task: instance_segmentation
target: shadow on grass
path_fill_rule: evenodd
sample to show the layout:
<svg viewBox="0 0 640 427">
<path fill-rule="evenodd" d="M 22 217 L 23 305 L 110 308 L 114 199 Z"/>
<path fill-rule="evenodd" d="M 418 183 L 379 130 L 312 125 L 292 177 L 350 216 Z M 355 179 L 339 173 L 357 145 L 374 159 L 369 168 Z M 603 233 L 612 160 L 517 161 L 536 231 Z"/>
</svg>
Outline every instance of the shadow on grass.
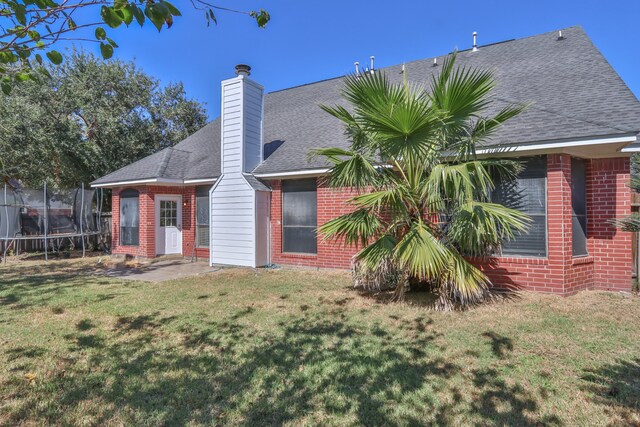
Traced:
<svg viewBox="0 0 640 427">
<path fill-rule="evenodd" d="M 179 425 L 194 424 L 278 425 L 332 419 L 360 425 L 410 425 L 459 423 L 461 412 L 468 423 L 522 425 L 559 424 L 556 418 L 538 419 L 531 415 L 538 409 L 537 397 L 517 385 L 506 384 L 496 369 L 489 367 L 470 370 L 456 361 L 443 358 L 439 332 L 434 330 L 431 320 L 420 317 L 401 324 L 400 329 L 389 329 L 382 325 L 349 324 L 324 312 L 308 312 L 286 318 L 274 330 L 266 331 L 252 328 L 255 313 L 248 307 L 219 322 L 200 322 L 186 326 L 158 313 L 119 318 L 107 336 L 94 331 L 95 326 L 83 320 L 76 325 L 76 332 L 67 336 L 71 355 L 37 384 L 1 384 L 20 405 L 12 411 L 9 422 L 74 423 L 73 413 L 92 418 L 93 424 L 108 424 L 114 417 L 125 424 Z M 39 353 L 24 349 L 16 357 L 37 357 Z M 497 339 L 500 352 L 504 352 L 503 336 Z M 86 357 L 86 363 L 72 362 Z M 93 407 L 87 402 L 102 402 Z"/>
<path fill-rule="evenodd" d="M 582 377 L 585 382 L 584 389 L 594 395 L 595 401 L 608 407 L 615 407 L 619 409 L 617 412 L 618 416 L 622 417 L 622 421 L 631 425 L 636 425 L 640 424 L 640 358 L 628 360 L 620 360 L 612 364 L 605 365 L 599 368 L 586 371 Z"/>
</svg>

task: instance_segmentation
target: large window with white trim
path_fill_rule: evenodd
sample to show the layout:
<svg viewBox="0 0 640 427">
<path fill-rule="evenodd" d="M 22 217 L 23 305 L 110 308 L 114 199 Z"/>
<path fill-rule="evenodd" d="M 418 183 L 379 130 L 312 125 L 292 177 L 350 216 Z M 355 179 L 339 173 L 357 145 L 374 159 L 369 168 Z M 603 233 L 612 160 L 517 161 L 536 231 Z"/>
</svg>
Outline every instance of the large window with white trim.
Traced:
<svg viewBox="0 0 640 427">
<path fill-rule="evenodd" d="M 316 179 L 301 179 L 299 180 L 285 180 L 282 184 L 282 226 L 283 252 L 313 254 L 317 254 L 317 238 L 316 234 L 317 222 L 317 202 Z"/>
<path fill-rule="evenodd" d="M 139 191 L 132 189 L 128 189 L 120 192 L 120 245 L 133 246 L 139 245 Z"/>
<path fill-rule="evenodd" d="M 505 182 L 497 181 L 492 197 L 493 201 L 528 214 L 532 221 L 528 232 L 518 233 L 515 239 L 504 243 L 502 249 L 502 255 L 546 257 L 547 253 L 547 160 L 545 156 L 517 159 L 523 163 L 524 168 L 517 179 Z"/>
</svg>

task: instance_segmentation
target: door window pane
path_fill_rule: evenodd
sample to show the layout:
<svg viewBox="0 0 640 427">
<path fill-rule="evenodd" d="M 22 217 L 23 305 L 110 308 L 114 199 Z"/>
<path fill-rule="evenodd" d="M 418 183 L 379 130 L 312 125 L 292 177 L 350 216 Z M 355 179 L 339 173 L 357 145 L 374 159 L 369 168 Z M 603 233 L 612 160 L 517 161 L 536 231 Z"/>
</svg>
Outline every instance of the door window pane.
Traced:
<svg viewBox="0 0 640 427">
<path fill-rule="evenodd" d="M 160 218 L 160 227 L 177 227 L 177 202 L 168 200 L 160 200 L 160 210 L 159 214 Z"/>
<path fill-rule="evenodd" d="M 317 222 L 317 202 L 316 179 L 305 179 L 303 180 L 289 180 L 283 181 L 282 194 L 283 236 L 283 252 L 291 252 L 317 254 L 317 238 L 316 234 Z"/>
</svg>

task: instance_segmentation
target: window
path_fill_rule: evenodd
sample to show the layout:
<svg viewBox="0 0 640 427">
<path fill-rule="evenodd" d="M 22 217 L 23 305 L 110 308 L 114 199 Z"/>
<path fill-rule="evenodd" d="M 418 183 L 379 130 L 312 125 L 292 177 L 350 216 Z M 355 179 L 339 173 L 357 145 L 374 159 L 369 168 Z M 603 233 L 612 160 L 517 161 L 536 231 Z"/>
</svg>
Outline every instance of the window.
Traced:
<svg viewBox="0 0 640 427">
<path fill-rule="evenodd" d="M 178 205 L 176 201 L 170 200 L 160 200 L 160 209 L 159 214 L 161 227 L 177 227 L 177 213 Z"/>
<path fill-rule="evenodd" d="M 210 216 L 209 193 L 211 186 L 198 186 L 196 189 L 196 247 L 207 248 L 210 246 L 210 236 L 209 232 Z"/>
<path fill-rule="evenodd" d="M 572 226 L 572 252 L 573 256 L 584 256 L 588 255 L 587 248 L 587 227 L 586 204 L 586 163 L 583 159 L 572 158 Z"/>
<path fill-rule="evenodd" d="M 120 245 L 137 246 L 139 243 L 139 194 L 137 190 L 130 189 L 120 192 Z"/>
<path fill-rule="evenodd" d="M 543 257 L 547 255 L 546 183 L 547 171 L 547 163 L 546 156 L 532 158 L 518 159 L 523 162 L 524 169 L 516 180 L 507 182 L 496 182 L 496 187 L 492 197 L 493 201 L 528 214 L 532 220 L 528 232 L 516 235 L 515 239 L 505 242 L 502 249 L 502 255 L 532 256 Z"/>
<path fill-rule="evenodd" d="M 283 180 L 282 194 L 283 236 L 283 252 L 302 253 L 317 254 L 317 239 L 316 235 L 317 221 L 317 204 L 316 179 L 305 179 L 303 180 Z"/>
</svg>

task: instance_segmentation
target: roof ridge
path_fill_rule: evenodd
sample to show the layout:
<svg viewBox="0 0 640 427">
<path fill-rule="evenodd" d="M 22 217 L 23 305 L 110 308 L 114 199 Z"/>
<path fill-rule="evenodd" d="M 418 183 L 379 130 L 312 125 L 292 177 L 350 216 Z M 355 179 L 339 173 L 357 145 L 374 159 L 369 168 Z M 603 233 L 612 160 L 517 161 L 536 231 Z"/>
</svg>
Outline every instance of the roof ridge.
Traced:
<svg viewBox="0 0 640 427">
<path fill-rule="evenodd" d="M 574 25 L 568 27 L 558 28 L 558 29 L 519 38 L 513 38 L 490 43 L 483 45 L 479 45 L 478 48 L 484 48 L 502 44 L 520 41 L 552 34 L 559 31 L 563 31 L 571 29 L 579 29 L 584 31 L 581 25 Z M 416 59 L 397 64 L 390 65 L 377 69 L 382 71 L 403 65 L 406 65 L 418 62 L 429 61 L 433 60 L 435 58 L 440 58 L 451 55 L 454 52 L 467 52 L 473 50 L 471 48 L 461 50 L 455 49 L 447 53 L 442 54 L 430 57 Z M 348 74 L 332 77 L 331 77 L 312 82 L 304 83 L 297 85 L 272 91 L 265 93 L 270 94 L 282 92 L 292 89 L 308 86 L 315 84 L 344 78 Z"/>
</svg>

